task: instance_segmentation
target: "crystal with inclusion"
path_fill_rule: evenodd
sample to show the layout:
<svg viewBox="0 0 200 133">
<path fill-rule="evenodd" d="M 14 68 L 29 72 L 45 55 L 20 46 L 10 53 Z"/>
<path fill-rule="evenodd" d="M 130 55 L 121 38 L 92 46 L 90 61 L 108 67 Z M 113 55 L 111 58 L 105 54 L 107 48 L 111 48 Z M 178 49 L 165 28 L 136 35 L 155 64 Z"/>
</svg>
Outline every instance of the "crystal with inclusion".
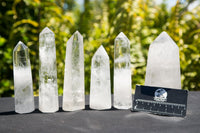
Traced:
<svg viewBox="0 0 200 133">
<path fill-rule="evenodd" d="M 101 110 L 104 109 L 110 109 L 111 107 L 111 95 L 110 76 L 110 70 L 109 57 L 103 46 L 100 46 L 94 55 L 92 59 L 91 73 L 90 96 L 90 108 L 95 109 Z"/>
<path fill-rule="evenodd" d="M 43 29 L 39 36 L 39 61 L 40 65 L 39 70 L 39 110 L 42 112 L 47 113 L 56 112 L 58 109 L 59 108 L 58 103 L 58 97 L 57 78 L 57 74 L 56 57 L 55 38 L 54 33 L 47 27 Z"/>
<path fill-rule="evenodd" d="M 181 83 L 180 66 L 179 53 L 179 49 L 175 42 L 174 42 L 166 32 L 162 32 L 154 41 L 150 46 L 148 54 L 147 66 L 146 70 L 145 85 L 150 86 L 154 86 L 172 88 L 181 89 Z"/>
<path fill-rule="evenodd" d="M 123 32 L 122 32 L 116 37 L 115 41 L 114 56 L 114 107 L 120 109 L 130 109 L 132 106 L 132 93 L 131 76 L 130 57 L 130 48 L 129 39 L 125 36 Z"/>
<path fill-rule="evenodd" d="M 84 91 L 85 93 L 84 84 L 84 57 L 83 42 L 83 38 L 79 32 L 77 30 L 68 41 L 67 44 L 66 50 L 65 69 L 64 81 L 63 100 L 63 110 L 66 111 L 73 111 L 83 109 L 85 108 L 85 98 Z"/>
<path fill-rule="evenodd" d="M 29 113 L 33 111 L 34 111 L 35 107 L 34 103 L 33 88 L 32 77 L 30 61 L 29 56 L 28 47 L 20 41 L 19 41 L 13 51 L 13 61 L 14 79 L 14 84 L 15 102 L 15 112 L 20 113 Z"/>
</svg>

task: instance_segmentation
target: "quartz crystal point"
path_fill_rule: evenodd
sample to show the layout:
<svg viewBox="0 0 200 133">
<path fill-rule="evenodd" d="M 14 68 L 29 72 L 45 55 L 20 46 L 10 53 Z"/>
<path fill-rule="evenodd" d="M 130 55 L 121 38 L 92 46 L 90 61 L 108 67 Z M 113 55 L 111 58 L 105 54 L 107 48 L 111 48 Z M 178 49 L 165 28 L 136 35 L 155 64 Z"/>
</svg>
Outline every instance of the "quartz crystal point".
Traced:
<svg viewBox="0 0 200 133">
<path fill-rule="evenodd" d="M 130 109 L 132 106 L 132 93 L 131 76 L 130 57 L 130 47 L 129 40 L 122 32 L 116 37 L 115 41 L 114 56 L 114 107 L 120 109 Z"/>
<path fill-rule="evenodd" d="M 179 53 L 179 49 L 175 42 L 174 42 L 166 32 L 162 32 L 154 41 L 150 46 L 148 54 L 147 66 L 146 70 L 145 85 L 150 86 L 154 86 L 172 88 L 181 89 L 181 81 L 180 66 Z"/>
<path fill-rule="evenodd" d="M 110 109 L 111 107 L 111 95 L 110 76 L 110 70 L 109 57 L 103 46 L 100 46 L 94 55 L 92 59 L 91 73 L 90 96 L 90 108 L 95 109 L 101 110 L 106 109 Z"/>
<path fill-rule="evenodd" d="M 40 62 L 39 71 L 39 109 L 41 112 L 48 113 L 56 112 L 57 111 L 59 107 L 58 102 L 58 97 L 57 78 L 57 74 L 56 57 L 55 38 L 54 33 L 47 27 L 43 29 L 39 36 L 39 64 Z"/>
<path fill-rule="evenodd" d="M 13 61 L 14 79 L 14 84 L 15 102 L 15 112 L 20 113 L 29 113 L 33 111 L 34 111 L 35 107 L 34 104 L 33 87 L 32 78 L 31 67 L 30 63 L 28 47 L 20 41 L 19 41 L 13 51 Z"/>
<path fill-rule="evenodd" d="M 63 101 L 63 110 L 66 111 L 73 111 L 83 109 L 85 108 L 85 98 L 84 91 L 85 93 L 84 84 L 84 57 L 83 42 L 83 38 L 79 32 L 77 30 L 68 41 L 67 43 L 66 52 L 65 67 L 64 82 Z"/>
</svg>

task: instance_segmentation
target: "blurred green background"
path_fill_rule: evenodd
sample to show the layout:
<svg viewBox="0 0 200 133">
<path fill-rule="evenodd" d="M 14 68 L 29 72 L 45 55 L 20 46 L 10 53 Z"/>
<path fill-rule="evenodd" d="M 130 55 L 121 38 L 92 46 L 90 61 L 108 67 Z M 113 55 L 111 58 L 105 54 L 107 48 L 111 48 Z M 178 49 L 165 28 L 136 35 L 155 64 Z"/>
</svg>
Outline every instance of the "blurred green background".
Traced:
<svg viewBox="0 0 200 133">
<path fill-rule="evenodd" d="M 55 34 L 57 57 L 58 85 L 59 89 L 59 95 L 62 95 L 64 74 L 64 65 L 66 46 L 67 41 L 73 33 L 77 30 L 84 36 L 85 68 L 85 84 L 86 94 L 89 94 L 90 81 L 91 58 L 100 45 L 104 46 L 110 58 L 112 83 L 113 81 L 113 77 L 114 39 L 121 31 L 125 33 L 130 40 L 131 46 L 132 88 L 135 89 L 135 84 L 144 84 L 147 56 L 149 46 L 152 42 L 162 31 L 166 31 L 173 39 L 179 47 L 180 53 L 182 89 L 193 90 L 200 90 L 200 51 L 200 9 L 199 0 L 179 0 L 181 1 L 171 0 L 166 1 L 158 0 L 76 0 L 78 1 L 70 0 L 0 0 L 0 97 L 13 96 L 14 92 L 13 81 L 13 74 L 12 53 L 13 49 L 20 39 L 22 41 L 29 47 L 34 87 L 34 94 L 38 96 L 38 89 L 39 63 L 38 50 L 39 44 L 38 40 L 39 34 L 47 25 Z"/>
</svg>

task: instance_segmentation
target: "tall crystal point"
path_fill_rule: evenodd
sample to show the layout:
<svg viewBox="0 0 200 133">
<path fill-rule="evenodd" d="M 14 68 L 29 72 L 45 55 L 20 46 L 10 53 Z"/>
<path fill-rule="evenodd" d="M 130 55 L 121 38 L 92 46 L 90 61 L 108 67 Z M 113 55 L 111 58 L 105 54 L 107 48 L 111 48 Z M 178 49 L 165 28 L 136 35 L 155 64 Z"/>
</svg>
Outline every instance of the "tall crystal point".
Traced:
<svg viewBox="0 0 200 133">
<path fill-rule="evenodd" d="M 94 55 L 92 59 L 91 73 L 90 96 L 90 108 L 95 109 L 100 109 L 98 110 L 106 109 L 110 109 L 111 107 L 111 95 L 110 76 L 110 68 L 109 57 L 103 46 L 100 46 Z"/>
<path fill-rule="evenodd" d="M 179 49 L 175 42 L 174 42 L 166 32 L 162 32 L 154 41 L 150 46 L 148 54 L 147 66 L 146 70 L 145 85 L 151 86 L 155 86 L 172 88 L 181 89 L 181 83 L 180 66 L 179 53 Z"/>
<path fill-rule="evenodd" d="M 29 56 L 28 47 L 20 41 L 19 41 L 13 51 L 13 61 L 14 79 L 14 84 L 15 102 L 15 112 L 20 113 L 28 113 L 34 111 L 35 108 L 34 103 L 33 88 L 32 77 L 30 61 Z"/>
<path fill-rule="evenodd" d="M 47 27 L 43 29 L 39 36 L 39 64 L 40 62 L 39 71 L 39 110 L 42 112 L 48 113 L 55 112 L 57 111 L 59 107 L 58 104 L 58 97 L 57 78 L 57 74 L 56 57 L 55 38 L 54 33 Z"/>
<path fill-rule="evenodd" d="M 85 108 L 85 98 L 84 94 L 85 90 L 84 87 L 84 57 L 83 42 L 83 38 L 79 32 L 77 30 L 68 41 L 67 44 L 66 50 L 65 69 L 64 82 L 63 101 L 63 110 L 68 111 L 73 111 L 83 109 Z"/>
<path fill-rule="evenodd" d="M 120 109 L 128 109 L 132 107 L 132 93 L 131 76 L 130 57 L 130 47 L 129 40 L 122 32 L 116 37 L 115 41 L 114 52 L 114 107 Z"/>
</svg>

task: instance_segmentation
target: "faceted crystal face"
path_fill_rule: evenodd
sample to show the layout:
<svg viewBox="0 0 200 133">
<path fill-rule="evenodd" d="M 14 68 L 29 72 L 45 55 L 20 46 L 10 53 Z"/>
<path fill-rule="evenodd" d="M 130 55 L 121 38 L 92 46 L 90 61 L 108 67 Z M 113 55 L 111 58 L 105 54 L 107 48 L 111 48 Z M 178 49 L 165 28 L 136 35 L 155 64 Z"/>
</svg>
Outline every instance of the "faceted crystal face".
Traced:
<svg viewBox="0 0 200 133">
<path fill-rule="evenodd" d="M 151 86 L 166 87 L 172 88 L 181 89 L 181 81 L 180 68 L 179 53 L 179 49 L 177 45 L 176 44 L 166 32 L 162 32 L 154 41 L 150 46 L 148 54 L 147 66 L 146 70 L 145 85 Z"/>
<path fill-rule="evenodd" d="M 79 58 L 80 60 L 80 52 L 79 51 L 80 49 L 78 36 L 79 34 L 77 31 L 74 35 L 72 49 L 72 55 L 71 53 L 72 59 L 72 63 L 71 61 L 72 65 L 72 69 L 73 67 L 72 71 L 72 75 L 76 76 L 74 77 L 79 77 L 80 75 L 80 63 Z M 74 83 L 73 85 L 75 85 Z"/>
<path fill-rule="evenodd" d="M 39 74 L 40 81 L 39 79 L 39 110 L 46 113 L 55 112 L 58 110 L 58 101 L 57 74 L 56 57 L 55 38 L 54 33 L 47 27 L 43 29 L 44 30 L 40 33 L 39 40 L 39 59 L 40 63 Z"/>
<path fill-rule="evenodd" d="M 13 64 L 14 80 L 14 84 L 15 102 L 15 111 L 18 113 L 27 113 L 31 112 L 35 109 L 34 102 L 33 90 L 32 77 L 30 61 L 29 56 L 28 47 L 20 41 L 19 41 L 13 51 Z"/>
<path fill-rule="evenodd" d="M 85 108 L 84 83 L 84 61 L 83 42 L 83 38 L 79 32 L 77 30 L 69 40 L 68 39 L 66 51 L 65 68 L 64 84 L 63 99 L 63 110 L 67 111 L 71 111 L 83 109 Z"/>
<path fill-rule="evenodd" d="M 130 68 L 130 46 L 128 38 L 125 36 L 123 32 L 122 32 L 116 37 L 115 42 L 115 53 L 114 53 L 115 59 L 114 66 L 115 64 L 115 69 L 126 68 Z"/>
<path fill-rule="evenodd" d="M 132 91 L 131 80 L 131 76 L 130 57 L 130 46 L 128 38 L 121 32 L 116 38 L 115 40 L 114 59 L 114 107 L 120 109 L 127 109 L 131 108 L 132 104 Z"/>
<path fill-rule="evenodd" d="M 20 41 L 19 41 L 15 48 L 14 47 L 13 54 L 14 59 L 13 62 L 14 60 L 14 65 L 17 66 L 21 66 L 21 67 L 30 65 L 29 55 L 28 51 L 28 47 Z"/>
<path fill-rule="evenodd" d="M 90 108 L 102 110 L 103 109 L 107 109 L 111 108 L 111 95 L 110 76 L 110 72 L 109 57 L 103 47 L 104 46 L 100 46 L 94 55 L 92 59 L 91 73 L 90 96 Z"/>
</svg>

